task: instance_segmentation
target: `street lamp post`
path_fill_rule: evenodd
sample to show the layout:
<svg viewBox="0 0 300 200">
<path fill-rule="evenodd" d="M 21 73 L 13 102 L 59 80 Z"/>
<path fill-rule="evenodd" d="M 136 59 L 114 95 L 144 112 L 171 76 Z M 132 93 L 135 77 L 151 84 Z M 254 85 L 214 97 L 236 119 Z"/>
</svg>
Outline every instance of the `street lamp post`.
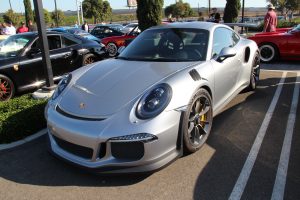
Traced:
<svg viewBox="0 0 300 200">
<path fill-rule="evenodd" d="M 82 1 L 80 1 L 81 14 L 82 24 L 84 23 L 83 12 Z"/>
<path fill-rule="evenodd" d="M 11 0 L 9 0 L 10 9 L 12 10 Z"/>
<path fill-rule="evenodd" d="M 78 21 L 78 25 L 80 25 L 81 24 L 80 19 L 79 9 L 78 0 L 76 0 L 77 14 Z"/>
<path fill-rule="evenodd" d="M 55 6 L 55 11 L 56 17 L 55 15 L 56 24 L 57 28 L 59 25 L 58 18 L 57 5 L 56 0 L 54 0 Z"/>
<path fill-rule="evenodd" d="M 44 70 L 46 77 L 46 87 L 44 87 L 46 90 L 50 91 L 54 89 L 54 85 L 52 68 L 50 58 L 49 51 L 49 47 L 47 38 L 45 22 L 44 18 L 44 14 L 42 2 L 41 0 L 33 0 L 37 26 L 39 38 L 39 43 L 41 46 L 42 62 L 44 69 Z"/>
<path fill-rule="evenodd" d="M 244 23 L 244 12 L 245 4 L 245 0 L 243 0 L 242 3 L 242 21 L 240 22 Z M 244 29 L 242 26 L 241 33 L 242 35 L 244 31 Z"/>
</svg>

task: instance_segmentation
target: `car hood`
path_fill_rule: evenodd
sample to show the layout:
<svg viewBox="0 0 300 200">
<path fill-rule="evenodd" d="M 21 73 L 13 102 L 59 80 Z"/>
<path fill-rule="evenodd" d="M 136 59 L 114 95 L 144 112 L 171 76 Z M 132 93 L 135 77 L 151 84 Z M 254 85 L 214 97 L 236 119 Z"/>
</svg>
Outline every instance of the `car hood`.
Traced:
<svg viewBox="0 0 300 200">
<path fill-rule="evenodd" d="M 68 88 L 64 93 L 59 103 L 60 108 L 66 112 L 77 116 L 97 118 L 107 117 L 119 111 L 120 109 L 139 96 L 145 93 L 148 88 L 159 82 L 163 79 L 182 69 L 186 68 L 194 64 L 194 62 L 151 62 L 131 61 L 127 61 L 115 59 L 111 59 L 100 62 L 81 74 L 77 80 L 73 80 Z M 74 74 L 75 78 L 78 75 Z"/>
</svg>

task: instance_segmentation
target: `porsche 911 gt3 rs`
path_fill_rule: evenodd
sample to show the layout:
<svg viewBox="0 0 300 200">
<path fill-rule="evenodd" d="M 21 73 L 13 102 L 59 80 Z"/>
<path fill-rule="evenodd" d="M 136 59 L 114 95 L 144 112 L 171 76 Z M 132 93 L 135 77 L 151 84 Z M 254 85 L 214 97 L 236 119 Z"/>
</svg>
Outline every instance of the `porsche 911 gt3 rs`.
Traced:
<svg viewBox="0 0 300 200">
<path fill-rule="evenodd" d="M 71 73 L 61 81 L 48 104 L 45 111 L 48 126 L 49 148 L 54 155 L 76 165 L 102 173 L 125 173 L 150 171 L 158 169 L 180 156 L 183 152 L 190 153 L 197 151 L 205 142 L 211 131 L 213 119 L 229 101 L 246 88 L 254 90 L 259 77 L 260 60 L 258 47 L 255 42 L 241 37 L 226 25 L 203 22 L 192 22 L 188 23 L 176 23 L 150 28 L 142 33 L 114 59 L 105 60 L 79 69 Z"/>
</svg>

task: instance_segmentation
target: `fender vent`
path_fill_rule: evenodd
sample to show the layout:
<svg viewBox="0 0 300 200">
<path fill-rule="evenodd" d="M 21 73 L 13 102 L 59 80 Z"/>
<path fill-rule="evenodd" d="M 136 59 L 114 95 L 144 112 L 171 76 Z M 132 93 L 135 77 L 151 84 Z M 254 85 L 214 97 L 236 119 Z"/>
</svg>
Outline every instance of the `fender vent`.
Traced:
<svg viewBox="0 0 300 200">
<path fill-rule="evenodd" d="M 245 52 L 244 62 L 247 63 L 249 61 L 250 55 L 250 48 L 248 47 L 246 47 Z"/>
<path fill-rule="evenodd" d="M 198 70 L 193 69 L 190 71 L 189 72 L 190 75 L 194 81 L 198 81 L 201 80 L 201 77 L 197 71 Z"/>
</svg>

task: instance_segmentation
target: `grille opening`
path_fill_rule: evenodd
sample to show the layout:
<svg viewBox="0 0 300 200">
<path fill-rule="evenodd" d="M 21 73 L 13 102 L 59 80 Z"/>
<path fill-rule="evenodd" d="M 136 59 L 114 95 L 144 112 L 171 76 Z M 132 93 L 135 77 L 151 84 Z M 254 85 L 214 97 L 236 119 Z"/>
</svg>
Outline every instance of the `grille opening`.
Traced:
<svg viewBox="0 0 300 200">
<path fill-rule="evenodd" d="M 247 47 L 246 47 L 245 52 L 244 56 L 245 54 L 244 61 L 246 64 L 249 60 L 250 56 L 250 49 L 251 48 Z"/>
<path fill-rule="evenodd" d="M 52 135 L 55 141 L 60 148 L 76 156 L 83 157 L 81 158 L 91 159 L 93 154 L 93 150 L 91 148 L 85 147 L 75 144 L 69 142 L 59 138 L 53 135 Z"/>
<path fill-rule="evenodd" d="M 133 161 L 141 159 L 144 155 L 144 146 L 143 142 L 112 142 L 111 145 L 111 151 L 113 156 L 118 159 L 122 159 L 129 160 Z"/>
<path fill-rule="evenodd" d="M 100 146 L 99 155 L 99 159 L 103 158 L 106 154 L 106 143 L 101 143 Z"/>
</svg>

